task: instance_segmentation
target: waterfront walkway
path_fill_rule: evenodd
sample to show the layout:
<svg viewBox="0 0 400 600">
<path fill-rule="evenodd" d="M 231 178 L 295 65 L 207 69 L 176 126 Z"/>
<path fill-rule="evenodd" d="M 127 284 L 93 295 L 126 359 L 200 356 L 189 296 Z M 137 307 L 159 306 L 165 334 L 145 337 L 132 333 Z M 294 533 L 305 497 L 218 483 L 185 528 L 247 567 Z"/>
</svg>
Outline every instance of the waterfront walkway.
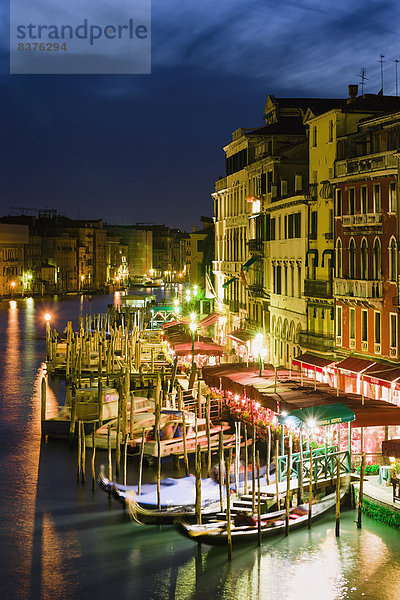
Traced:
<svg viewBox="0 0 400 600">
<path fill-rule="evenodd" d="M 393 490 L 391 485 L 388 486 L 379 484 L 378 480 L 379 476 L 367 476 L 364 481 L 364 498 L 365 498 L 374 503 L 382 506 L 394 512 L 400 513 L 400 502 L 393 503 Z M 358 482 L 354 484 L 357 489 L 360 487 Z"/>
</svg>

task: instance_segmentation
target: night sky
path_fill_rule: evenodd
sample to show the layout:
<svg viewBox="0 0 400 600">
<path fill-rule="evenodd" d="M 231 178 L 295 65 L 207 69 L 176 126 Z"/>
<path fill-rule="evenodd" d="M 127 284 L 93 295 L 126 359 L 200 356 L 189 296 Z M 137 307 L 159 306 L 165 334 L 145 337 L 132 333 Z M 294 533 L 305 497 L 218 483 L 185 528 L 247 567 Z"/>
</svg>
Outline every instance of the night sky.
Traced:
<svg viewBox="0 0 400 600">
<path fill-rule="evenodd" d="M 130 224 L 139 221 L 151 221 L 190 230 L 202 215 L 212 215 L 211 193 L 215 179 L 224 174 L 223 146 L 230 141 L 231 132 L 239 127 L 255 127 L 263 124 L 263 109 L 267 95 L 287 96 L 346 97 L 348 83 L 358 83 L 360 70 L 365 66 L 368 79 L 365 92 L 376 93 L 380 88 L 379 54 L 385 55 L 385 94 L 395 94 L 395 58 L 400 58 L 400 3 L 396 0 L 279 1 L 275 0 L 199 0 L 152 0 L 152 75 L 9 76 L 8 37 L 8 14 L 2 0 L 1 21 L 1 139 L 2 157 L 0 163 L 1 188 L 0 212 L 8 215 L 11 206 L 54 208 L 72 218 L 101 218 L 110 223 Z"/>
</svg>

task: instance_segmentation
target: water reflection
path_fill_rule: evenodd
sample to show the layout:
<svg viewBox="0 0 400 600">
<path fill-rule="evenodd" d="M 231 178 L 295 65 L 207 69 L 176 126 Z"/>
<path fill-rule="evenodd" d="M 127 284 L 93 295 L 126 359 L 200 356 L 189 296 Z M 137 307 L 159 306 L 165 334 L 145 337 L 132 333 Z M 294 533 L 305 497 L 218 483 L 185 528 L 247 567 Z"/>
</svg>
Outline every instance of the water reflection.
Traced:
<svg viewBox="0 0 400 600">
<path fill-rule="evenodd" d="M 234 548 L 232 562 L 228 563 L 226 549 L 202 547 L 200 552 L 193 542 L 179 536 L 173 527 L 149 527 L 133 525 L 114 501 L 109 504 L 107 495 L 97 489 L 93 495 L 90 485 L 76 485 L 76 448 L 54 441 L 44 444 L 40 440 L 40 383 L 44 370 L 43 358 L 45 350 L 43 313 L 50 312 L 60 328 L 69 319 L 77 323 L 78 314 L 102 312 L 115 300 L 115 294 L 106 297 L 70 298 L 55 303 L 27 300 L 4 304 L 0 309 L 0 348 L 2 359 L 0 363 L 0 464 L 4 489 L 0 503 L 2 538 L 0 546 L 1 596 L 10 600 L 14 598 L 70 598 L 108 600 L 113 597 L 164 600 L 258 599 L 263 600 L 340 600 L 345 598 L 391 600 L 398 597 L 397 587 L 400 576 L 400 537 L 398 532 L 364 518 L 362 531 L 354 527 L 354 513 L 342 513 L 341 539 L 335 540 L 332 516 L 313 526 L 311 531 L 292 532 L 288 538 L 279 537 L 266 541 L 260 549 L 255 546 Z M 58 399 L 62 404 L 65 392 L 51 381 L 47 394 L 49 412 Z M 132 459 L 128 466 L 128 479 L 132 484 L 137 476 L 137 464 Z M 107 461 L 106 452 L 97 450 L 95 465 L 98 473 L 100 464 Z M 87 452 L 86 472 L 90 473 L 91 451 Z"/>
</svg>

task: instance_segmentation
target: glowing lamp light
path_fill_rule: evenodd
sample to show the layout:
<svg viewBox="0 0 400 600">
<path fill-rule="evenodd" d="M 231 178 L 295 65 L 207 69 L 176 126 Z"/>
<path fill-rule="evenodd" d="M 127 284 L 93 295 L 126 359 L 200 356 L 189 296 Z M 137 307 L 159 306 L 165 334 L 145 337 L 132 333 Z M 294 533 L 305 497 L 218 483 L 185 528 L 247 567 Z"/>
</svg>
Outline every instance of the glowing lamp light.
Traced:
<svg viewBox="0 0 400 600">
<path fill-rule="evenodd" d="M 198 291 L 198 286 L 196 285 L 193 286 L 193 291 L 194 295 L 197 295 Z"/>
<path fill-rule="evenodd" d="M 197 326 L 196 322 L 192 321 L 191 321 L 190 325 L 190 329 L 193 334 L 196 331 L 197 327 Z"/>
<path fill-rule="evenodd" d="M 288 415 L 289 414 L 285 411 L 282 411 L 281 414 L 282 417 L 286 418 Z"/>
<path fill-rule="evenodd" d="M 15 281 L 11 281 L 11 284 L 10 284 L 12 288 L 15 288 L 16 284 L 16 282 Z"/>
<path fill-rule="evenodd" d="M 51 319 L 51 315 L 48 313 L 47 312 L 44 316 L 44 320 L 47 322 L 49 322 Z"/>
<path fill-rule="evenodd" d="M 190 316 L 192 322 L 194 322 L 196 319 L 196 313 L 191 313 Z"/>
<path fill-rule="evenodd" d="M 175 298 L 173 302 L 173 303 L 176 309 L 177 307 L 178 309 L 179 303 L 179 299 L 177 298 Z"/>
<path fill-rule="evenodd" d="M 187 290 L 186 293 L 186 297 L 187 301 L 189 301 L 191 297 L 191 293 L 190 290 Z"/>
<path fill-rule="evenodd" d="M 316 419 L 310 419 L 307 421 L 307 425 L 310 429 L 315 428 L 316 428 L 317 424 L 315 420 Z"/>
<path fill-rule="evenodd" d="M 236 402 L 239 400 L 239 395 L 235 395 L 234 398 Z"/>
</svg>

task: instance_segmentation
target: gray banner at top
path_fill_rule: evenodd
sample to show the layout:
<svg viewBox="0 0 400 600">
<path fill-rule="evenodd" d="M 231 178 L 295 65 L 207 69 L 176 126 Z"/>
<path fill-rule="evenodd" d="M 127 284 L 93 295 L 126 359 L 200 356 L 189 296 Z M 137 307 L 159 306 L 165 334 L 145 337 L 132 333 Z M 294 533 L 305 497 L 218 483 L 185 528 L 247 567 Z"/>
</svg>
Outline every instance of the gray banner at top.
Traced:
<svg viewBox="0 0 400 600">
<path fill-rule="evenodd" d="M 10 74 L 151 74 L 151 7 L 150 0 L 115 0 L 108 4 L 95 0 L 36 0 L 10 0 Z"/>
</svg>

